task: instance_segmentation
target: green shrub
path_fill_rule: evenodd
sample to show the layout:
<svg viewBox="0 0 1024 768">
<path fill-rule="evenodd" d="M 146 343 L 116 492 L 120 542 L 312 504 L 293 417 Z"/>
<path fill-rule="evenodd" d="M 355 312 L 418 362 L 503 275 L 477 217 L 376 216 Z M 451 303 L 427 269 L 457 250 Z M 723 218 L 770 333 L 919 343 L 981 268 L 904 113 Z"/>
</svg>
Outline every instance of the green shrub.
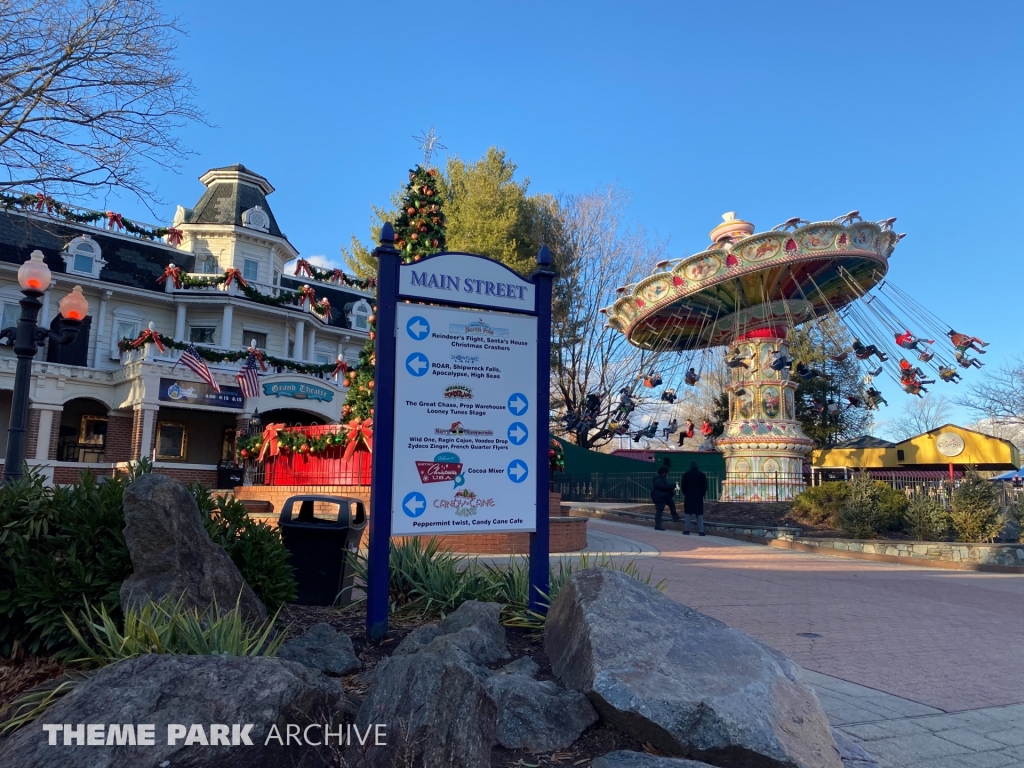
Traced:
<svg viewBox="0 0 1024 768">
<path fill-rule="evenodd" d="M 847 535 L 853 538 L 871 538 L 883 533 L 897 529 L 902 525 L 903 517 L 909 503 L 905 495 L 897 491 L 884 482 L 874 480 L 866 473 L 857 473 L 849 482 L 848 496 L 841 505 L 837 515 L 837 522 L 841 530 Z"/>
<path fill-rule="evenodd" d="M 937 540 L 944 538 L 949 528 L 949 516 L 945 509 L 936 500 L 926 497 L 917 497 L 910 501 L 904 517 L 904 527 L 913 539 L 922 541 Z"/>
<path fill-rule="evenodd" d="M 41 474 L 30 471 L 13 485 L 0 487 L 0 654 L 8 655 L 20 647 L 33 654 L 55 652 L 76 644 L 63 614 L 78 616 L 83 603 L 105 612 L 115 621 L 121 618 L 119 593 L 122 582 L 132 573 L 131 561 L 124 537 L 123 494 L 130 480 L 124 476 L 99 482 L 87 472 L 78 484 L 46 488 Z M 295 586 L 286 551 L 276 530 L 246 517 L 243 506 L 235 500 L 210 500 L 204 488 L 193 486 L 212 539 L 224 547 L 258 597 L 272 610 L 295 596 Z M 135 477 L 149 468 L 141 463 L 132 469 Z M 81 633 L 89 631 L 84 623 L 75 623 Z"/>
<path fill-rule="evenodd" d="M 984 542 L 993 540 L 1001 531 L 1003 523 L 998 504 L 998 490 L 993 483 L 980 477 L 977 473 L 969 471 L 952 495 L 952 509 L 950 513 L 950 522 L 958 541 L 969 542 Z"/>
<path fill-rule="evenodd" d="M 820 525 L 824 524 L 835 525 L 837 516 L 842 505 L 849 495 L 849 484 L 843 480 L 838 482 L 826 482 L 819 485 L 810 487 L 801 492 L 794 500 L 792 509 L 794 516 L 813 525 Z"/>
</svg>

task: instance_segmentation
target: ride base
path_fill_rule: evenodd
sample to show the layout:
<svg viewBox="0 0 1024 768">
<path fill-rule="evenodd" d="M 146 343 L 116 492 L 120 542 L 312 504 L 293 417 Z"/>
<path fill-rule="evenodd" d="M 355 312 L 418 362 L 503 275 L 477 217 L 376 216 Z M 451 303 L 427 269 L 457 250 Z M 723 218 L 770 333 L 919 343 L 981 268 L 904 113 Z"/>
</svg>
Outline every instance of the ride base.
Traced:
<svg viewBox="0 0 1024 768">
<path fill-rule="evenodd" d="M 790 380 L 788 367 L 777 371 L 770 366 L 777 353 L 788 360 L 789 354 L 785 327 L 757 329 L 737 337 L 732 348 L 738 351 L 736 358 L 746 363 L 731 368 L 729 391 L 730 418 L 715 446 L 725 455 L 726 475 L 722 489 L 721 501 L 790 501 L 804 488 L 803 471 L 804 459 L 813 448 L 813 441 L 804 435 L 795 415 L 795 392 L 797 384 Z"/>
</svg>

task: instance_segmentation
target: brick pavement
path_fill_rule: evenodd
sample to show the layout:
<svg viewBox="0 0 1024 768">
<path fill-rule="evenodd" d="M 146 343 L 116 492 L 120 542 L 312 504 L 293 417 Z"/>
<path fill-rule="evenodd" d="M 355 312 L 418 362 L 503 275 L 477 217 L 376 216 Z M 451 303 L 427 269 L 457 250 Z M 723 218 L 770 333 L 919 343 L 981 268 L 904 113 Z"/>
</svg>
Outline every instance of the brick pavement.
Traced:
<svg viewBox="0 0 1024 768">
<path fill-rule="evenodd" d="M 887 768 L 1018 768 L 1024 766 L 1024 666 L 1019 661 L 1020 638 L 1024 636 L 1024 579 L 1014 575 L 952 571 L 841 559 L 774 549 L 710 536 L 702 538 L 620 523 L 591 520 L 591 530 L 632 539 L 661 552 L 642 561 L 668 583 L 666 594 L 782 650 L 805 668 L 832 722 L 866 747 Z"/>
</svg>

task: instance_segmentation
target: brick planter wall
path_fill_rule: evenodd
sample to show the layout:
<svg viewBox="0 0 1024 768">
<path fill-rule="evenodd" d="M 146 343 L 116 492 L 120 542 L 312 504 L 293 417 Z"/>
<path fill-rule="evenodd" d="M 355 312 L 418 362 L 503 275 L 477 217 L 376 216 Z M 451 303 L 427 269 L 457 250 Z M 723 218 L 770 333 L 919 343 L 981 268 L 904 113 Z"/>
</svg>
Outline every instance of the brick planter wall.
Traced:
<svg viewBox="0 0 1024 768">
<path fill-rule="evenodd" d="M 282 505 L 287 498 L 298 495 L 346 496 L 363 499 L 369 515 L 369 488 L 365 486 L 244 486 L 234 489 L 234 496 L 241 501 L 252 503 L 253 515 L 275 526 Z M 430 536 L 416 537 L 424 540 L 437 539 L 441 547 L 457 552 L 494 555 L 529 554 L 529 533 L 524 533 L 475 534 Z M 579 551 L 587 547 L 586 518 L 563 516 L 560 494 L 552 494 L 549 500 L 551 517 L 549 523 L 549 551 L 554 553 Z M 367 546 L 368 526 L 361 537 L 360 546 Z"/>
</svg>

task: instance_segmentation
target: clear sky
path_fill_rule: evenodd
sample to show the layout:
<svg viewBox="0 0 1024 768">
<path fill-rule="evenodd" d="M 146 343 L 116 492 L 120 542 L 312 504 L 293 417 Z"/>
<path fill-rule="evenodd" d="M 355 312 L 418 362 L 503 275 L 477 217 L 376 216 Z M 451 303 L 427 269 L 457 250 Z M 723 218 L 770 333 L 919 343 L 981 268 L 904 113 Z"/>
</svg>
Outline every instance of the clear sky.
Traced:
<svg viewBox="0 0 1024 768">
<path fill-rule="evenodd" d="M 177 203 L 192 205 L 203 191 L 196 178 L 208 168 L 240 162 L 269 178 L 278 191 L 269 199 L 282 229 L 303 255 L 335 258 L 352 233 L 367 238 L 370 203 L 384 204 L 421 156 L 412 137 L 433 124 L 449 152 L 474 160 L 493 144 L 504 148 L 538 192 L 581 192 L 614 182 L 632 192 L 631 216 L 668 241 L 676 258 L 705 248 L 708 232 L 728 210 L 766 230 L 792 216 L 822 221 L 858 208 L 870 221 L 897 215 L 896 230 L 908 233 L 892 257 L 890 277 L 958 329 L 993 342 L 984 360 L 990 365 L 1019 352 L 1018 320 L 1024 295 L 1020 238 L 1024 166 L 1024 1 L 766 2 L 533 2 L 526 1 L 281 3 L 178 0 L 167 8 L 181 15 L 189 34 L 179 49 L 213 127 L 190 127 L 184 137 L 196 153 L 180 175 L 156 175 L 166 206 L 156 211 L 168 222 Z M 150 213 L 125 200 L 123 213 L 152 221 Z M 904 396 L 893 390 L 887 414 L 893 416 Z"/>
</svg>

